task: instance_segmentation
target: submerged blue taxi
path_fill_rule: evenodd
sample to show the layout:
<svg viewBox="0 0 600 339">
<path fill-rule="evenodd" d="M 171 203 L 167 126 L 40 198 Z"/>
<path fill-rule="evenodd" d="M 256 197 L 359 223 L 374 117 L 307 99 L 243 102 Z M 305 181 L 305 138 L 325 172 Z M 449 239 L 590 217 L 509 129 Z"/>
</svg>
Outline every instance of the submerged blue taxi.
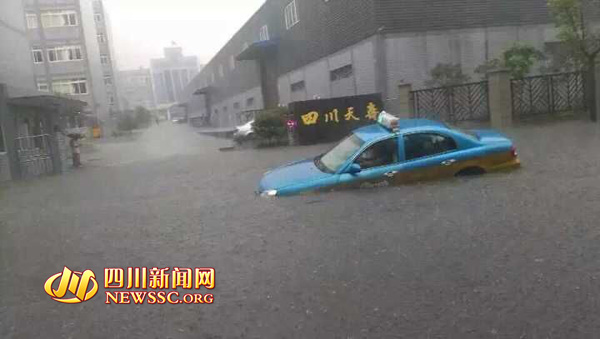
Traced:
<svg viewBox="0 0 600 339">
<path fill-rule="evenodd" d="M 315 190 L 360 186 L 365 183 L 380 184 L 378 183 L 397 184 L 461 175 L 469 175 L 514 168 L 521 165 L 513 142 L 503 135 L 493 130 L 461 130 L 440 122 L 421 119 L 411 119 L 401 120 L 383 111 L 379 116 L 378 123 L 357 129 L 341 142 L 328 152 L 313 158 L 297 161 L 265 173 L 259 184 L 258 193 L 262 196 L 287 196 Z"/>
</svg>

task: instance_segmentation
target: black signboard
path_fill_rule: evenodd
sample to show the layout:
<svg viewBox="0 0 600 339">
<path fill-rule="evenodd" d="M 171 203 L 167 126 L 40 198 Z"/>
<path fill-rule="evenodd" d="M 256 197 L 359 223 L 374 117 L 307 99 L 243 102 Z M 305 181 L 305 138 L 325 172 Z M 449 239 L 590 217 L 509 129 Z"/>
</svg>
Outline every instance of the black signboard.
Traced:
<svg viewBox="0 0 600 339">
<path fill-rule="evenodd" d="M 380 94 L 369 94 L 356 96 L 314 100 L 290 103 L 288 107 L 297 123 L 297 136 L 299 144 L 310 144 L 322 142 L 330 142 L 337 141 L 345 137 L 353 130 L 359 127 L 376 123 L 378 114 L 383 110 L 382 102 Z"/>
</svg>

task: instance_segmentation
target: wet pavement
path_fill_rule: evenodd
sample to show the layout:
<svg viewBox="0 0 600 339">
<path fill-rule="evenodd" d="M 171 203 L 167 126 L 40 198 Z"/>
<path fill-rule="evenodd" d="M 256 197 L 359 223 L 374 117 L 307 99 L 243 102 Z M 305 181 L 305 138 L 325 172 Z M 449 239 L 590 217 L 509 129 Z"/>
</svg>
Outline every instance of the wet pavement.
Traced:
<svg viewBox="0 0 600 339">
<path fill-rule="evenodd" d="M 230 142 L 200 135 L 187 126 L 162 124 L 137 137 L 98 143 L 84 157 L 85 167 L 67 174 L 0 186 L 0 338 L 595 338 L 600 329 L 600 128 L 578 120 L 557 123 L 524 126 L 508 131 L 517 144 L 524 167 L 518 171 L 414 185 L 341 191 L 278 199 L 255 198 L 256 183 L 267 168 L 322 152 L 327 146 L 318 146 L 220 152 Z M 215 267 L 214 303 L 210 305 L 106 305 L 103 285 L 104 267 Z M 45 280 L 65 267 L 79 270 L 92 269 L 100 281 L 100 292 L 88 302 L 70 305 L 53 302 L 43 289 Z"/>
</svg>

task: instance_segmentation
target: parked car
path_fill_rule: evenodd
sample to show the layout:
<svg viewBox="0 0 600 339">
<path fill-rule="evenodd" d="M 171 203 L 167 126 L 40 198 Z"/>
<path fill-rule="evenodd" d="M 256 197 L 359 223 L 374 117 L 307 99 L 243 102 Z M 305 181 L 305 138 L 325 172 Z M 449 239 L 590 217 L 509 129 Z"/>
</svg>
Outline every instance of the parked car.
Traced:
<svg viewBox="0 0 600 339">
<path fill-rule="evenodd" d="M 233 137 L 236 142 L 240 143 L 247 140 L 252 139 L 255 135 L 253 126 L 254 122 L 254 120 L 252 120 L 241 126 L 237 126 Z"/>
<path fill-rule="evenodd" d="M 478 130 L 464 131 L 439 122 L 421 119 L 413 119 L 401 120 L 383 111 L 378 118 L 378 123 L 357 129 L 349 136 L 328 152 L 314 158 L 298 161 L 267 172 L 260 181 L 257 193 L 263 196 L 286 196 L 314 190 L 329 189 L 337 187 L 358 186 L 365 182 L 377 184 L 386 182 L 392 185 L 444 177 L 479 174 L 518 167 L 520 163 L 513 142 L 503 135 L 493 130 Z"/>
</svg>

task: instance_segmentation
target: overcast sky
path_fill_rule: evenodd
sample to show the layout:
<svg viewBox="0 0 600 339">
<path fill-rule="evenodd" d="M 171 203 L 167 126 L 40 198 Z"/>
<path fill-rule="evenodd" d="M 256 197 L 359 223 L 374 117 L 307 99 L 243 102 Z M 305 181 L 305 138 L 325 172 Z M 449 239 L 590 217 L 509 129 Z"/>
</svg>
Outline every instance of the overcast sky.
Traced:
<svg viewBox="0 0 600 339">
<path fill-rule="evenodd" d="M 170 46 L 172 41 L 183 47 L 185 55 L 198 55 L 201 64 L 207 63 L 219 50 L 241 27 L 266 0 L 103 0 L 111 21 L 117 65 L 119 69 L 130 69 L 142 66 L 147 67 L 151 58 L 161 57 L 163 47 Z"/>
</svg>

